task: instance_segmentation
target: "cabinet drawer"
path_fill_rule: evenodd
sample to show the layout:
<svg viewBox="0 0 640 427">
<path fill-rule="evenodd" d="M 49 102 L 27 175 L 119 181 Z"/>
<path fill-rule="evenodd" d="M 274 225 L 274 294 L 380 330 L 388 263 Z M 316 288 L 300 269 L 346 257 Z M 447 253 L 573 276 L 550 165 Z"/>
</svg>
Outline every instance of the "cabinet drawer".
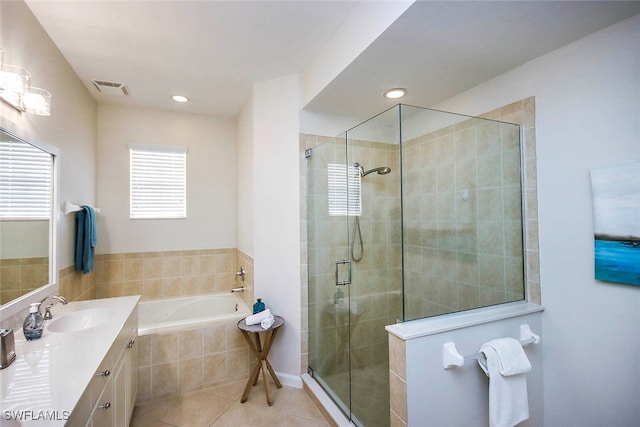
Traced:
<svg viewBox="0 0 640 427">
<path fill-rule="evenodd" d="M 131 336 L 137 334 L 138 318 L 138 310 L 136 306 L 131 313 L 125 323 L 123 327 L 120 331 L 112 347 L 118 349 L 120 350 L 115 354 L 119 354 L 119 352 L 126 348 Z"/>
<path fill-rule="evenodd" d="M 104 389 L 97 399 L 97 402 L 94 408 L 91 420 L 91 427 L 115 427 L 114 421 L 113 394 L 113 381 L 109 380 Z"/>
</svg>

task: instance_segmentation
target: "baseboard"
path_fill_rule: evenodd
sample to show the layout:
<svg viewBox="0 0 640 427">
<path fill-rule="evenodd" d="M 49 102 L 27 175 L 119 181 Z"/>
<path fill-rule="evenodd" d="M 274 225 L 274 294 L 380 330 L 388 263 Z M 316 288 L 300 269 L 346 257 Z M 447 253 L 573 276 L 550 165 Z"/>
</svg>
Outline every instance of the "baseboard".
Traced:
<svg viewBox="0 0 640 427">
<path fill-rule="evenodd" d="M 303 381 L 299 375 L 293 375 L 280 372 L 276 372 L 277 377 L 283 385 L 300 389 L 303 388 Z"/>
</svg>

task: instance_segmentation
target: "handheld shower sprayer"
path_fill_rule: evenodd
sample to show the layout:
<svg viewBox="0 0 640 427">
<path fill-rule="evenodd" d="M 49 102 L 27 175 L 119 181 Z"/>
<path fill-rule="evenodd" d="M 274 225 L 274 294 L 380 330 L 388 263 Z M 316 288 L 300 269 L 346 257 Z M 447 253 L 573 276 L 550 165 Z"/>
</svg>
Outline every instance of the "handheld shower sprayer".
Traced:
<svg viewBox="0 0 640 427">
<path fill-rule="evenodd" d="M 363 241 L 360 226 L 359 216 L 354 216 L 354 229 L 351 242 L 351 258 L 356 262 L 360 262 L 364 255 Z M 375 172 L 380 175 L 385 175 L 391 173 L 391 168 L 384 166 L 375 168 L 365 171 L 363 166 L 359 162 L 355 162 L 352 166 L 358 169 L 361 178 L 367 175 Z M 356 250 L 356 240 L 358 241 L 359 253 Z"/>
</svg>

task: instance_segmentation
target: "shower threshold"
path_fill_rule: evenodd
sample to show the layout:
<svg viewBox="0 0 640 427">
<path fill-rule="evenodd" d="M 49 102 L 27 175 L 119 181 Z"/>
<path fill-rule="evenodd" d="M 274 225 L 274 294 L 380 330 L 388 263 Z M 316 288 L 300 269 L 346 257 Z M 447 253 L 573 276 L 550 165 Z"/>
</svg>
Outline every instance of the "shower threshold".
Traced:
<svg viewBox="0 0 640 427">
<path fill-rule="evenodd" d="M 363 426 L 359 423 L 357 424 L 349 420 L 334 398 L 331 397 L 315 378 L 308 374 L 303 374 L 301 377 L 303 381 L 304 388 L 311 396 L 314 400 L 322 409 L 326 416 L 332 420 L 338 427 L 344 427 Z"/>
</svg>

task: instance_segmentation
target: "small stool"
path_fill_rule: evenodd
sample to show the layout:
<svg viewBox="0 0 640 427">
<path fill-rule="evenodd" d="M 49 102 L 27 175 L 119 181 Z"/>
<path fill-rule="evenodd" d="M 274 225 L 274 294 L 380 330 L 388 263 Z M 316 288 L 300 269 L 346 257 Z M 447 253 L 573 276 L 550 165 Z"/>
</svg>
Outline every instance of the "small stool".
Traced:
<svg viewBox="0 0 640 427">
<path fill-rule="evenodd" d="M 276 375 L 267 358 L 269 352 L 279 327 L 284 324 L 284 319 L 279 316 L 274 316 L 274 324 L 267 330 L 263 329 L 260 325 L 247 325 L 245 319 L 241 320 L 237 324 L 249 346 L 258 359 L 255 367 L 248 380 L 241 398 L 241 403 L 247 401 L 251 387 L 257 385 L 258 377 L 261 369 L 263 373 L 263 380 L 268 404 L 272 407 L 273 401 L 271 391 L 271 386 L 267 374 L 268 370 L 278 389 L 283 387 Z M 262 346 L 260 340 L 260 332 L 265 332 L 265 337 Z M 255 344 L 251 339 L 249 333 L 253 333 L 255 337 Z"/>
</svg>

